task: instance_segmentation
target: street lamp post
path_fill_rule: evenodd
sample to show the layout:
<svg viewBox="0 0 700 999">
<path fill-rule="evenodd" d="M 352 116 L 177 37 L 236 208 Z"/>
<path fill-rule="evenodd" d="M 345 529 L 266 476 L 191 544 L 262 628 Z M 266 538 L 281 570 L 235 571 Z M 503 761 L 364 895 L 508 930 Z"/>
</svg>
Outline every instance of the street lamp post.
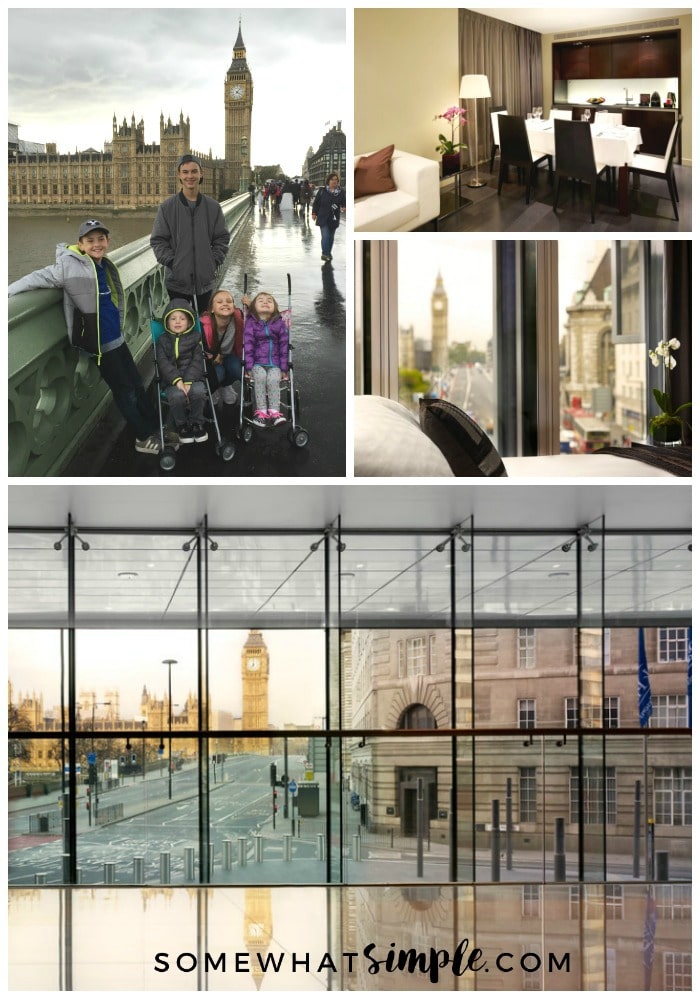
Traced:
<svg viewBox="0 0 700 999">
<path fill-rule="evenodd" d="M 172 800 L 172 704 L 172 665 L 177 664 L 178 661 L 173 659 L 167 659 L 162 661 L 164 665 L 168 665 L 168 730 L 169 734 L 168 749 L 168 797 Z"/>
<path fill-rule="evenodd" d="M 97 706 L 107 706 L 111 705 L 112 701 L 97 702 L 95 692 L 93 691 L 91 715 L 91 751 L 94 756 L 95 736 L 95 711 Z M 95 777 L 93 801 L 94 799 L 94 811 L 95 821 L 97 821 L 99 800 L 98 790 L 99 782 L 99 776 L 97 772 L 97 764 L 92 764 L 95 768 L 94 775 Z"/>
</svg>

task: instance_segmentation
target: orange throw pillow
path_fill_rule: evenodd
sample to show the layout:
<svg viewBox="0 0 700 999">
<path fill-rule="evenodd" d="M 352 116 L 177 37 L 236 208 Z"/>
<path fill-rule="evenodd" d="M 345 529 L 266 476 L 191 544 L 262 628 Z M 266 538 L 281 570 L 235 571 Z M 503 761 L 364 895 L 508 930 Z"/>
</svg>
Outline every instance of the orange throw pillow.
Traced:
<svg viewBox="0 0 700 999">
<path fill-rule="evenodd" d="M 358 198 L 369 195 L 390 192 L 396 190 L 396 186 L 392 178 L 390 170 L 390 163 L 394 150 L 394 145 L 390 145 L 372 154 L 360 158 L 354 170 L 354 197 Z"/>
</svg>

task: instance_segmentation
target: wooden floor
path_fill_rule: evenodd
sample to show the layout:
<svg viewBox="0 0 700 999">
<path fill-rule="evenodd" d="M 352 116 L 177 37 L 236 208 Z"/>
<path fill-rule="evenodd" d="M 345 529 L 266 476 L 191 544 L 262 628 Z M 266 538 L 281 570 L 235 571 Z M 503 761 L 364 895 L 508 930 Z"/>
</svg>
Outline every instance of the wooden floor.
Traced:
<svg viewBox="0 0 700 999">
<path fill-rule="evenodd" d="M 475 189 L 464 186 L 462 191 L 474 202 L 439 223 L 439 232 L 552 232 L 604 232 L 608 233 L 651 232 L 669 233 L 690 232 L 692 228 L 691 195 L 691 167 L 676 166 L 675 171 L 679 192 L 679 222 L 675 221 L 666 181 L 641 176 L 638 190 L 634 190 L 630 181 L 630 216 L 625 217 L 609 203 L 607 185 L 599 182 L 594 225 L 590 220 L 590 190 L 587 184 L 575 185 L 579 190 L 573 190 L 570 182 L 562 180 L 557 211 L 553 211 L 553 186 L 549 183 L 546 170 L 538 170 L 537 187 L 531 191 L 529 206 L 525 204 L 525 186 L 516 182 L 517 171 L 511 170 L 509 182 L 504 182 L 500 197 L 497 192 L 499 161 L 495 161 L 493 174 L 480 166 L 479 177 L 487 183 L 485 187 Z M 434 231 L 433 226 L 429 224 L 416 231 Z"/>
</svg>

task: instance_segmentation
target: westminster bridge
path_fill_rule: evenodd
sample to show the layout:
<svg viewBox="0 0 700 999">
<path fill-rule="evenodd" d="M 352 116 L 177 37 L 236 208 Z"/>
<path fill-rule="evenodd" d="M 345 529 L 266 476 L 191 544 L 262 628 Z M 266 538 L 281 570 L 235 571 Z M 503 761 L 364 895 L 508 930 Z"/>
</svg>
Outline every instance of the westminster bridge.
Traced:
<svg viewBox="0 0 700 999">
<path fill-rule="evenodd" d="M 240 306 L 245 274 L 251 296 L 259 290 L 269 290 L 285 308 L 288 296 L 287 273 L 291 277 L 292 330 L 294 370 L 301 411 L 297 421 L 309 433 L 306 447 L 293 446 L 284 427 L 257 431 L 249 444 L 238 438 L 238 406 L 223 406 L 221 434 L 235 444 L 235 456 L 226 463 L 218 456 L 212 427 L 208 443 L 180 446 L 174 471 L 162 471 L 157 456 L 139 454 L 92 359 L 71 346 L 66 336 L 61 290 L 30 291 L 9 299 L 8 467 L 10 476 L 135 477 L 345 476 L 345 226 L 337 235 L 332 263 L 321 264 L 319 230 L 304 213 L 290 209 L 260 212 L 245 193 L 221 204 L 232 237 L 219 282 L 233 293 Z M 125 338 L 147 385 L 152 382 L 154 370 L 149 320 L 152 309 L 158 315 L 168 301 L 163 276 L 146 236 L 109 253 L 119 269 L 125 289 Z"/>
</svg>

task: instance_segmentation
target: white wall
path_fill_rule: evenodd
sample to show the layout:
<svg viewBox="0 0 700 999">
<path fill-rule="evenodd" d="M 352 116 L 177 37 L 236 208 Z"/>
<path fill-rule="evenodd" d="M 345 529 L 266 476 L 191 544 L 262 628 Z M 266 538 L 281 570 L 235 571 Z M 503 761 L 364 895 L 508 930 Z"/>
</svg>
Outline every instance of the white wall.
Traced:
<svg viewBox="0 0 700 999">
<path fill-rule="evenodd" d="M 355 153 L 369 152 L 393 143 L 397 148 L 436 160 L 440 157 L 435 149 L 440 131 L 449 136 L 447 121 L 433 121 L 435 115 L 458 103 L 459 83 L 458 47 L 458 9 L 373 9 L 355 8 Z"/>
</svg>

